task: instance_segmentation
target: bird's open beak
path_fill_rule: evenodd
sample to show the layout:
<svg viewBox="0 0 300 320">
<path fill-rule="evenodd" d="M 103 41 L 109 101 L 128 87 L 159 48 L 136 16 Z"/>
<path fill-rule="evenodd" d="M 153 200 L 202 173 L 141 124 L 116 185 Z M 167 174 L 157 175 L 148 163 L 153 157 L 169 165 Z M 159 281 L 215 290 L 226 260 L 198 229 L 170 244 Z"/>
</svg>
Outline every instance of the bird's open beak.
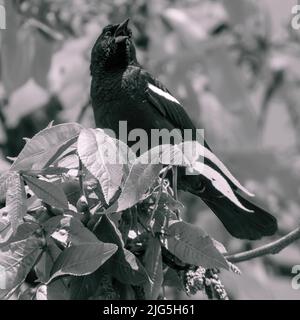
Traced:
<svg viewBox="0 0 300 320">
<path fill-rule="evenodd" d="M 129 19 L 127 19 L 120 24 L 115 32 L 114 36 L 115 38 L 115 42 L 118 43 L 125 41 L 127 38 L 128 40 L 128 27 Z"/>
</svg>

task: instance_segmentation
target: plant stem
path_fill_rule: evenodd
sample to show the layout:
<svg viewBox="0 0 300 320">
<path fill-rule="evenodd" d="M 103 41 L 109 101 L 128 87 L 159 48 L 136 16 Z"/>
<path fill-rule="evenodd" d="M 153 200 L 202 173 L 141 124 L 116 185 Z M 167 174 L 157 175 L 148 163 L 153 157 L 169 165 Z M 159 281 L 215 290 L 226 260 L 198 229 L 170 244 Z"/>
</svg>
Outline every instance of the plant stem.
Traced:
<svg viewBox="0 0 300 320">
<path fill-rule="evenodd" d="M 161 179 L 161 183 L 159 189 L 159 190 L 154 207 L 149 221 L 151 222 L 158 207 L 162 192 L 163 192 L 163 186 L 164 180 L 168 172 L 171 168 L 171 166 L 168 166 L 165 171 L 164 171 Z"/>
<path fill-rule="evenodd" d="M 235 254 L 231 254 L 225 255 L 226 259 L 232 263 L 236 263 L 246 261 L 262 256 L 270 254 L 276 254 L 283 250 L 285 248 L 292 243 L 300 239 L 300 226 L 289 233 L 279 239 L 267 244 L 252 250 L 247 251 Z"/>
</svg>

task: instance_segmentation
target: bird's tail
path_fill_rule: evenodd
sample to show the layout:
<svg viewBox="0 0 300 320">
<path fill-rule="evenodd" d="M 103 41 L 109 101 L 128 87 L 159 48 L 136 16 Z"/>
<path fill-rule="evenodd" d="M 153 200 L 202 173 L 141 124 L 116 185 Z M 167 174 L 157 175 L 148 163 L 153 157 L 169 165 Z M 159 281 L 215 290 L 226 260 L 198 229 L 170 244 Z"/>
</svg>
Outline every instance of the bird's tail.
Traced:
<svg viewBox="0 0 300 320">
<path fill-rule="evenodd" d="M 237 238 L 243 239 L 256 240 L 264 236 L 269 236 L 274 234 L 277 230 L 277 219 L 261 208 L 252 203 L 236 193 L 236 196 L 243 206 L 252 211 L 253 212 L 248 212 L 237 206 L 227 198 L 220 193 L 205 179 L 201 179 L 201 184 L 202 188 L 195 188 L 195 176 L 186 176 L 186 182 L 191 182 L 186 185 L 186 189 L 201 198 L 216 215 L 221 221 L 230 234 Z M 198 176 L 198 183 L 200 180 Z M 194 180 L 193 182 L 188 180 Z"/>
</svg>

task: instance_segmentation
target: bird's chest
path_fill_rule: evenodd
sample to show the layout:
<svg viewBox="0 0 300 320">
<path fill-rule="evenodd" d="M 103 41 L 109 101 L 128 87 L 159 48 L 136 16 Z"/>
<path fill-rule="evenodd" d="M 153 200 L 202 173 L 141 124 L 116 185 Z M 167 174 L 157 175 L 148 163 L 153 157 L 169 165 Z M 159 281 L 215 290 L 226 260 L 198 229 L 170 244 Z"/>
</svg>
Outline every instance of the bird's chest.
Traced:
<svg viewBox="0 0 300 320">
<path fill-rule="evenodd" d="M 143 104 L 142 100 L 132 95 L 132 90 L 131 92 L 126 89 L 120 87 L 118 90 L 114 89 L 109 93 L 102 92 L 104 93 L 97 97 L 97 99 L 92 101 L 96 125 L 97 127 L 107 129 L 115 130 L 117 137 L 121 126 L 126 122 L 126 126 L 130 128 L 139 127 L 138 119 L 142 119 L 143 109 Z"/>
</svg>

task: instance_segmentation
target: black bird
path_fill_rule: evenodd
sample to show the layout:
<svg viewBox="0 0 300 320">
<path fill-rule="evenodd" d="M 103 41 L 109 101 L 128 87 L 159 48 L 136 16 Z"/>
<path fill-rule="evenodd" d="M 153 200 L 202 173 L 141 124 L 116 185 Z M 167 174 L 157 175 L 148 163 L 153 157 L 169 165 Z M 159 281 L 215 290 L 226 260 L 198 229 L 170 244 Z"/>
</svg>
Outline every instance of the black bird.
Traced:
<svg viewBox="0 0 300 320">
<path fill-rule="evenodd" d="M 178 129 L 182 131 L 186 129 L 191 129 L 195 132 L 196 128 L 184 109 L 163 84 L 140 66 L 137 60 L 131 31 L 128 26 L 129 19 L 120 24 L 106 26 L 96 42 L 92 50 L 90 71 L 92 76 L 91 93 L 92 104 L 95 118 L 96 126 L 100 128 L 113 130 L 119 138 L 119 121 L 127 121 L 128 131 L 138 128 L 142 128 L 148 133 L 153 129 Z M 183 170 L 179 169 L 178 176 L 178 188 L 193 193 L 201 198 L 217 216 L 232 235 L 238 238 L 255 240 L 275 233 L 277 229 L 277 221 L 272 215 L 248 201 L 239 194 L 235 185 L 229 182 L 237 198 L 244 207 L 251 210 L 250 212 L 237 206 L 215 189 L 210 181 L 201 175 L 195 176 L 185 175 Z M 213 163 L 206 159 L 206 163 L 215 169 Z M 205 141 L 205 146 L 209 148 Z"/>
</svg>

